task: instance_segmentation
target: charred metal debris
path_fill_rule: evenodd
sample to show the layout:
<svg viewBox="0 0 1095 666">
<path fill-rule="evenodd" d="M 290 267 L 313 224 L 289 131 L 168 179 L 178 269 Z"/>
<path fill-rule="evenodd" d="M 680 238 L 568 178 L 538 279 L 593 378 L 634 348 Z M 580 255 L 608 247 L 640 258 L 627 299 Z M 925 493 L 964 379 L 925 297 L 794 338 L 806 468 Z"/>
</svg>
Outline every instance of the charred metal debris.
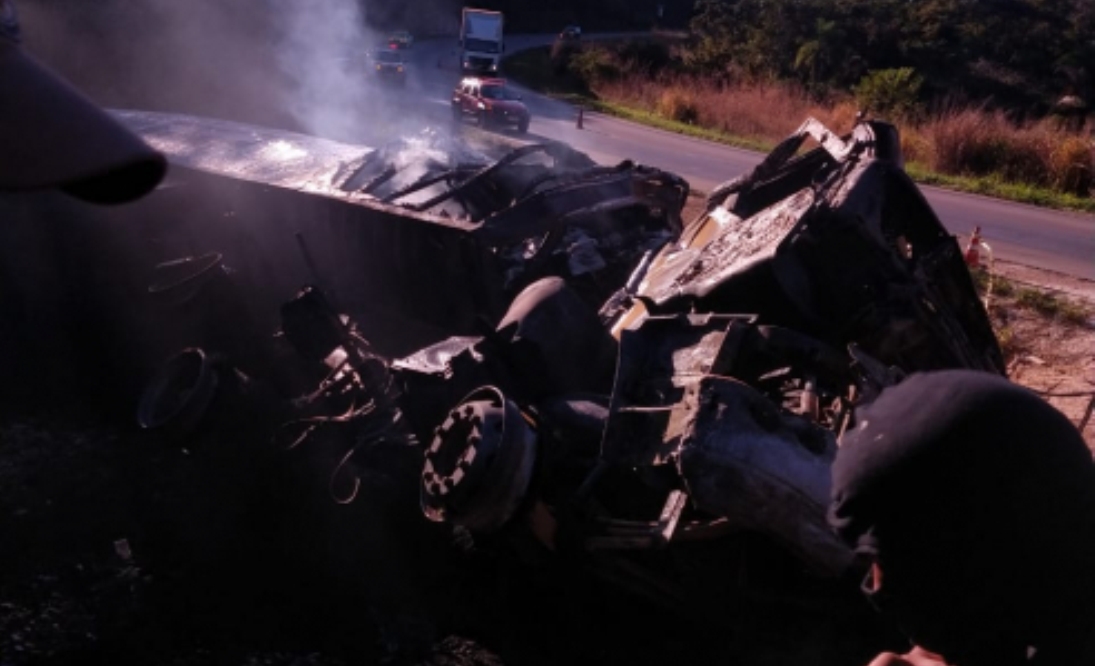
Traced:
<svg viewBox="0 0 1095 666">
<path fill-rule="evenodd" d="M 197 436 L 247 412 L 260 432 L 283 448 L 295 447 L 321 431 L 337 431 L 340 479 L 331 480 L 338 501 L 350 501 L 362 475 L 386 465 L 379 449 L 394 446 L 416 459 L 423 516 L 471 534 L 488 548 L 523 543 L 515 552 L 573 560 L 638 593 L 679 608 L 692 591 L 680 568 L 697 543 L 732 552 L 746 533 L 793 557 L 816 576 L 835 578 L 845 573 L 853 557 L 825 525 L 830 469 L 840 433 L 854 424 L 854 409 L 908 373 L 953 366 L 1004 373 L 1001 353 L 957 246 L 903 169 L 897 131 L 888 123 L 860 121 L 849 135 L 838 136 L 810 119 L 748 174 L 716 188 L 699 218 L 680 224 L 687 184 L 670 173 L 626 163 L 610 168 L 591 166 L 558 145 L 528 145 L 493 163 L 432 144 L 397 144 L 369 155 L 340 185 L 341 192 L 379 207 L 450 221 L 489 248 L 511 300 L 499 317 L 476 311 L 479 329 L 458 331 L 407 356 L 388 357 L 370 343 L 330 290 L 308 285 L 280 309 L 280 341 L 296 353 L 268 351 L 265 362 L 292 369 L 278 390 L 254 391 L 256 381 L 226 349 L 182 351 L 148 384 L 140 410 L 141 425 Z M 485 264 L 449 265 L 421 270 L 477 270 Z M 198 274 L 217 262 L 188 260 Z M 245 404 L 247 409 L 218 409 L 218 403 Z"/>
<path fill-rule="evenodd" d="M 618 281 L 621 270 L 629 269 L 644 252 L 657 248 L 683 229 L 680 213 L 690 189 L 686 181 L 670 173 L 625 161 L 613 167 L 601 167 L 560 143 L 534 144 L 518 147 L 493 162 L 428 132 L 413 140 L 401 140 L 370 154 L 340 187 L 345 191 L 366 195 L 382 203 L 465 223 L 471 236 L 491 248 L 500 265 L 506 287 L 521 286 L 547 274 L 559 274 L 574 278 L 609 271 L 599 279 Z"/>
</svg>

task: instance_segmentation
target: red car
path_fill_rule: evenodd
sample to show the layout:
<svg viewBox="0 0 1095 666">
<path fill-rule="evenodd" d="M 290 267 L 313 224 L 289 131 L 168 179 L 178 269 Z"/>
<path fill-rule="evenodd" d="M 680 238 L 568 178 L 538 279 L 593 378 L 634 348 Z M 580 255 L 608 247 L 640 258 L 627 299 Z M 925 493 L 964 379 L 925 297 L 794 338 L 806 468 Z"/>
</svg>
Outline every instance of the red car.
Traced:
<svg viewBox="0 0 1095 666">
<path fill-rule="evenodd" d="M 530 121 L 530 114 L 520 95 L 507 88 L 504 80 L 487 78 L 466 78 L 455 88 L 452 99 L 452 113 L 455 121 L 460 122 L 467 116 L 474 117 L 480 127 L 499 126 L 514 126 L 520 134 L 527 132 Z"/>
</svg>

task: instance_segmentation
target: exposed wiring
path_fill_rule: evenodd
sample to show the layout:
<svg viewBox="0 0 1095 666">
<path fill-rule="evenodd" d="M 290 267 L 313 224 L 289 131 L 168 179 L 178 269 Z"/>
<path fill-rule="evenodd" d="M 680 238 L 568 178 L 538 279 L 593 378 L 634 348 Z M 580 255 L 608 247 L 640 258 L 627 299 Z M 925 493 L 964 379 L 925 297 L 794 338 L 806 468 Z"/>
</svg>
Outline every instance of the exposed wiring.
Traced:
<svg viewBox="0 0 1095 666">
<path fill-rule="evenodd" d="M 320 383 L 318 389 L 304 397 L 303 404 L 313 404 L 332 396 L 345 395 L 350 391 L 366 393 L 368 399 L 359 406 L 359 395 L 354 395 L 345 411 L 332 415 L 318 415 L 293 419 L 280 424 L 274 434 L 275 445 L 286 431 L 299 427 L 303 429 L 283 449 L 287 451 L 295 449 L 305 442 L 323 426 L 337 424 L 358 426 L 354 444 L 342 454 L 329 479 L 328 488 L 332 499 L 339 504 L 350 504 L 357 496 L 361 486 L 361 477 L 353 474 L 350 491 L 339 495 L 337 488 L 340 476 L 356 452 L 363 447 L 369 447 L 391 440 L 392 428 L 400 422 L 401 415 L 398 409 L 381 410 L 392 405 L 395 379 L 384 360 L 370 351 L 371 346 L 367 340 L 351 329 L 348 333 L 357 348 L 351 350 L 346 359 L 331 369 Z M 363 381 L 362 370 L 365 364 L 376 361 L 385 371 L 370 385 L 379 387 L 379 392 L 367 391 Z M 361 368 L 351 360 L 356 358 Z"/>
</svg>

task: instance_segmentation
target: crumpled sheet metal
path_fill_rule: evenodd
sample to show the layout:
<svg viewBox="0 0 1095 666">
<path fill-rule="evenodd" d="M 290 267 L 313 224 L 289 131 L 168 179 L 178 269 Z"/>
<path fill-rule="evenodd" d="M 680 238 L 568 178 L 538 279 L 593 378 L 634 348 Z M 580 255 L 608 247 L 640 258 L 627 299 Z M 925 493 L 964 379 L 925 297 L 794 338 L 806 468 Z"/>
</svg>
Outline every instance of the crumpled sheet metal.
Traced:
<svg viewBox="0 0 1095 666">
<path fill-rule="evenodd" d="M 625 468 L 675 464 L 696 509 L 727 519 L 728 527 L 767 534 L 795 551 L 823 575 L 839 575 L 851 562 L 851 552 L 829 531 L 825 519 L 830 487 L 830 466 L 836 451 L 835 434 L 787 411 L 749 385 L 729 375 L 753 362 L 752 355 L 767 349 L 791 364 L 817 364 L 820 369 L 833 362 L 815 342 L 803 336 L 757 327 L 750 316 L 684 315 L 648 318 L 639 328 L 622 332 L 617 377 L 602 443 L 602 460 Z"/>
<path fill-rule="evenodd" d="M 702 311 L 741 284 L 760 283 L 769 295 L 790 305 L 781 311 L 761 313 L 781 324 L 781 318 L 808 324 L 808 332 L 833 344 L 856 343 L 887 364 L 920 369 L 968 367 L 1004 374 L 1003 358 L 987 317 L 961 259 L 957 245 L 904 170 L 897 133 L 891 125 L 878 122 L 861 122 L 847 139 L 836 138 L 815 121 L 810 121 L 777 148 L 750 174 L 719 187 L 707 213 L 685 231 L 686 238 L 697 229 L 715 230 L 712 238 L 657 257 L 638 294 L 662 312 L 692 305 Z M 823 145 L 803 155 L 793 156 L 806 133 L 818 139 Z"/>
<path fill-rule="evenodd" d="M 675 175 L 648 167 L 632 165 L 626 162 L 616 167 L 592 169 L 571 180 L 537 191 L 514 205 L 494 213 L 477 226 L 476 235 L 491 244 L 503 244 L 530 237 L 558 227 L 581 223 L 587 218 L 600 214 L 635 206 L 663 209 L 666 213 L 670 232 L 680 232 L 681 224 L 679 215 L 688 194 L 688 184 Z"/>
<path fill-rule="evenodd" d="M 615 383 L 602 445 L 602 458 L 612 464 L 641 467 L 668 463 L 678 450 L 686 427 L 690 406 L 684 398 L 698 378 L 721 371 L 735 354 L 743 331 L 740 325 L 751 321 L 750 317 L 715 315 L 650 317 L 639 328 L 626 330 L 621 333 Z"/>
<path fill-rule="evenodd" d="M 651 280 L 643 291 L 643 295 L 660 304 L 682 295 L 702 297 L 732 277 L 761 262 L 772 260 L 782 244 L 792 232 L 814 201 L 814 192 L 803 190 L 752 217 L 742 220 L 736 218 L 726 224 L 722 234 L 698 251 L 683 248 L 681 260 L 670 257 L 669 261 L 687 262 L 672 278 Z"/>
<path fill-rule="evenodd" d="M 136 258 L 149 246 L 152 263 L 212 250 L 222 253 L 239 278 L 261 301 L 307 282 L 338 292 L 341 307 L 361 320 L 381 346 L 395 357 L 449 335 L 475 334 L 480 320 L 496 321 L 515 292 L 544 275 L 582 276 L 582 295 L 598 305 L 614 291 L 619 274 L 626 273 L 651 246 L 678 230 L 688 184 L 674 175 L 628 162 L 612 167 L 598 167 L 569 147 L 555 143 L 522 147 L 495 161 L 458 141 L 428 132 L 371 149 L 289 132 L 190 116 L 139 111 L 116 112 L 118 119 L 166 154 L 173 168 L 167 184 L 117 217 L 150 219 L 154 224 L 136 225 L 125 242 Z M 574 228 L 586 233 L 581 242 L 564 243 Z M 392 334 L 401 327 L 414 331 L 409 335 Z"/>
<path fill-rule="evenodd" d="M 703 511 L 724 517 L 734 526 L 767 534 L 794 551 L 822 575 L 837 576 L 846 571 L 854 555 L 828 527 L 825 517 L 831 486 L 830 466 L 836 449 L 835 438 L 799 417 L 781 410 L 748 385 L 729 378 L 706 377 L 686 392 L 685 400 L 690 416 L 682 437 L 677 466 L 693 504 Z M 821 433 L 831 441 L 821 456 L 802 443 L 804 437 L 812 438 Z"/>
<path fill-rule="evenodd" d="M 751 173 L 718 188 L 725 200 L 728 194 L 737 194 L 733 201 L 715 202 L 708 214 L 718 222 L 717 234 L 686 261 L 674 261 L 672 270 L 653 271 L 639 291 L 659 305 L 680 297 L 699 299 L 761 262 L 774 262 L 777 278 L 794 297 L 807 304 L 812 284 L 801 281 L 803 258 L 795 255 L 806 254 L 811 264 L 819 264 L 810 242 L 803 247 L 803 238 L 813 240 L 828 233 L 836 220 L 863 227 L 862 232 L 878 242 L 877 255 L 893 251 L 880 231 L 884 197 L 890 189 L 885 181 L 891 171 L 901 167 L 888 156 L 900 150 L 888 146 L 884 140 L 896 140 L 896 134 L 861 123 L 847 142 L 838 138 L 813 119 L 808 119 L 797 131 L 775 148 Z M 799 157 L 794 155 L 807 136 L 814 136 L 823 146 Z M 928 207 L 929 222 L 942 231 L 942 226 Z M 820 275 L 805 273 L 811 281 L 821 279 Z M 870 257 L 872 265 L 879 257 Z"/>
<path fill-rule="evenodd" d="M 452 373 L 451 361 L 462 354 L 469 354 L 478 361 L 479 355 L 474 347 L 483 338 L 468 336 L 454 336 L 419 350 L 408 356 L 393 360 L 391 364 L 392 369 L 410 371 L 416 373 L 444 378 L 450 377 Z"/>
</svg>

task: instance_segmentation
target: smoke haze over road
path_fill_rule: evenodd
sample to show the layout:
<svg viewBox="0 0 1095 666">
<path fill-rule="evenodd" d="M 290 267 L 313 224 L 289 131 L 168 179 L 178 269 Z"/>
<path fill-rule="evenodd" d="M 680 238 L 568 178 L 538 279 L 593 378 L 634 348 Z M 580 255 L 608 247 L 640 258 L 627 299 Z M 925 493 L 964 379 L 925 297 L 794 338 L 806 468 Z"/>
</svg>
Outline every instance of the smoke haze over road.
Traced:
<svg viewBox="0 0 1095 666">
<path fill-rule="evenodd" d="M 286 128 L 346 140 L 360 138 L 385 110 L 387 92 L 371 84 L 366 53 L 384 37 L 367 26 L 366 6 L 359 0 L 245 0 L 237 3 L 218 0 L 102 0 L 92 3 L 61 0 L 19 0 L 26 48 L 105 106 L 190 113 Z"/>
</svg>

